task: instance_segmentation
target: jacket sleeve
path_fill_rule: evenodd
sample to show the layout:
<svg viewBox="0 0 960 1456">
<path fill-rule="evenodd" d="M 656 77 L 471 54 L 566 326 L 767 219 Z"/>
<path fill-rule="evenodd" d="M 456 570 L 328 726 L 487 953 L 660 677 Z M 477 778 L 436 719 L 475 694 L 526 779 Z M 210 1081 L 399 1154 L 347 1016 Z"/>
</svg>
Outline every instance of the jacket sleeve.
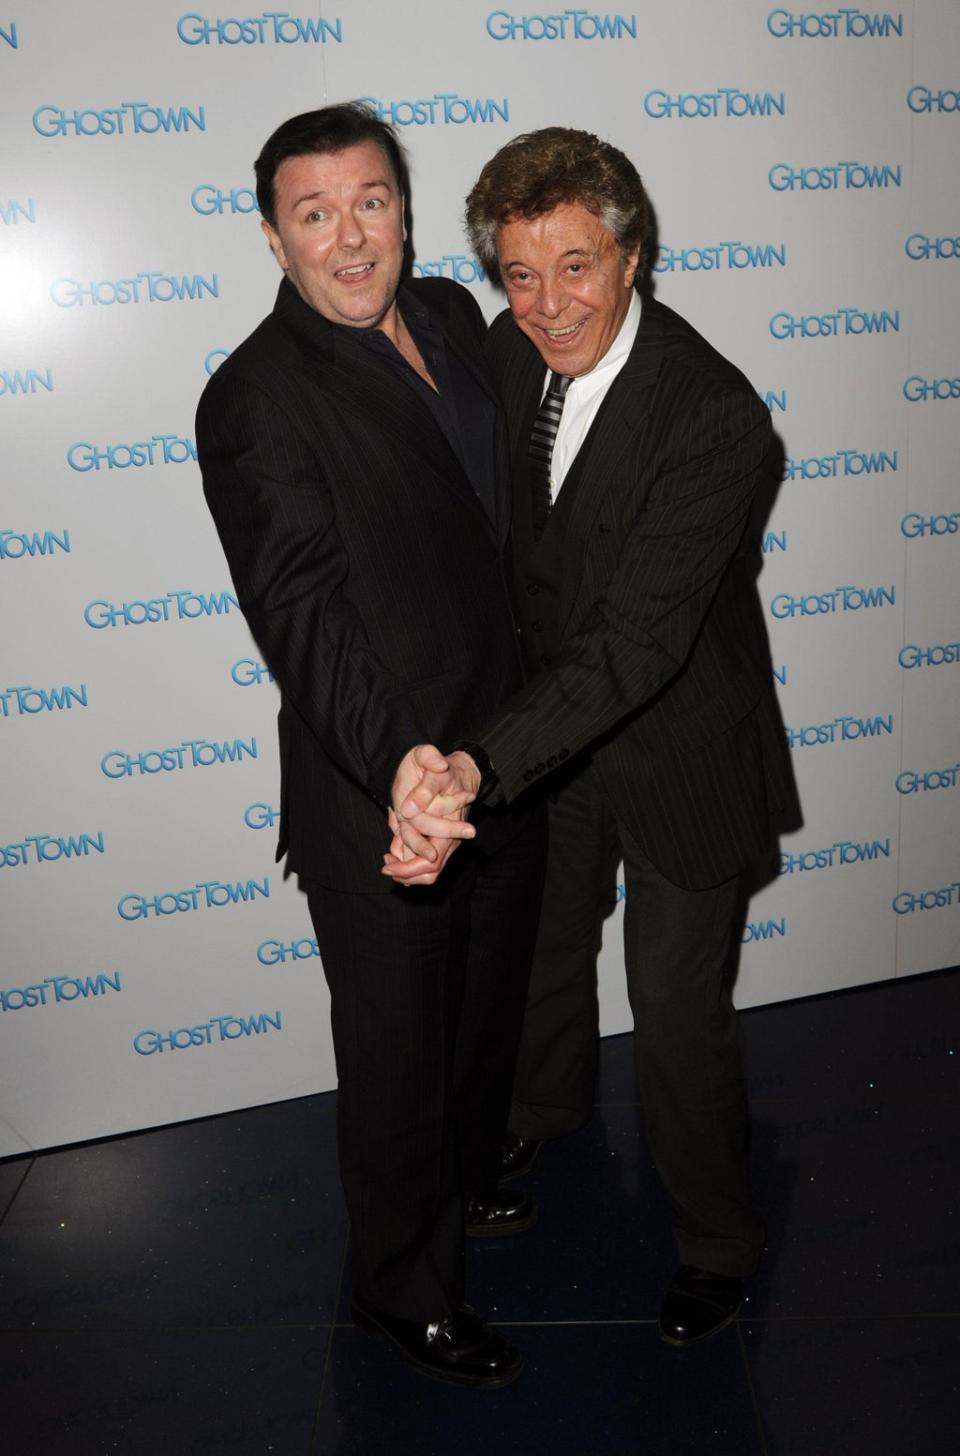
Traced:
<svg viewBox="0 0 960 1456">
<path fill-rule="evenodd" d="M 332 494 L 318 458 L 296 426 L 293 410 L 244 377 L 217 375 L 209 382 L 198 408 L 196 437 L 205 495 L 219 534 L 242 610 L 267 663 L 288 702 L 308 726 L 325 752 L 379 803 L 386 806 L 396 765 L 408 747 L 427 738 L 413 698 L 371 645 L 361 615 L 344 589 L 351 567 L 337 530 Z M 384 568 L 388 565 L 389 543 L 384 543 Z"/>
<path fill-rule="evenodd" d="M 769 414 L 748 390 L 714 389 L 694 410 L 627 530 L 605 586 L 585 608 L 575 632 L 563 642 L 559 658 L 483 723 L 471 726 L 467 737 L 483 746 L 492 761 L 503 797 L 508 803 L 531 784 L 650 704 L 683 668 L 724 576 L 742 541 L 757 483 L 761 479 L 770 444 Z"/>
</svg>

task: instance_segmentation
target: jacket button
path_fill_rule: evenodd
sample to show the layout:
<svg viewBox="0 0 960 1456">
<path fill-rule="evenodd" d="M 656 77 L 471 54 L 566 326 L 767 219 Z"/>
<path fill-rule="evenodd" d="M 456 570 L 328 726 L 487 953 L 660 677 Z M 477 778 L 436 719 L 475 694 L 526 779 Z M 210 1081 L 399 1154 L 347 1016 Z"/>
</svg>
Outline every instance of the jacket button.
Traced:
<svg viewBox="0 0 960 1456">
<path fill-rule="evenodd" d="M 562 761 L 566 759 L 569 755 L 569 750 L 563 749 L 558 753 L 558 761 Z"/>
<path fill-rule="evenodd" d="M 540 633 L 543 629 L 543 624 L 541 620 L 538 619 L 531 622 L 532 631 Z"/>
<path fill-rule="evenodd" d="M 543 762 L 541 762 L 536 765 L 534 769 L 534 773 L 538 775 L 542 774 L 545 770 L 545 766 Z"/>
<path fill-rule="evenodd" d="M 540 588 L 538 584 L 534 582 L 527 582 L 527 593 L 532 596 L 539 594 Z"/>
<path fill-rule="evenodd" d="M 546 655 L 541 655 L 539 659 L 540 664 L 546 667 L 552 665 L 552 658 Z"/>
<path fill-rule="evenodd" d="M 558 761 L 557 756 L 551 755 L 547 760 L 547 766 L 550 770 L 555 767 Z"/>
<path fill-rule="evenodd" d="M 528 783 L 535 776 L 533 772 L 529 770 L 523 772 L 522 778 L 524 782 Z"/>
</svg>

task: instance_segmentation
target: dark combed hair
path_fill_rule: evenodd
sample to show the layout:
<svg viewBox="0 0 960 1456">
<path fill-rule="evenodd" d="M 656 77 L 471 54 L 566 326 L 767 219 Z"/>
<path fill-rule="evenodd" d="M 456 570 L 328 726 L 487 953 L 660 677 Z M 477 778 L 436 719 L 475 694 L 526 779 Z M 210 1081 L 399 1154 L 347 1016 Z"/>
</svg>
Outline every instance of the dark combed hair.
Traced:
<svg viewBox="0 0 960 1456">
<path fill-rule="evenodd" d="M 339 152 L 351 147 L 369 142 L 376 144 L 384 154 L 402 196 L 407 197 L 409 189 L 409 174 L 403 151 L 394 130 L 380 119 L 366 103 L 354 101 L 303 113 L 287 120 L 276 129 L 264 145 L 254 164 L 257 199 L 262 216 L 273 227 L 276 222 L 275 177 L 282 163 L 291 157 Z"/>
<path fill-rule="evenodd" d="M 623 255 L 639 248 L 642 262 L 653 229 L 650 203 L 637 170 L 623 152 L 589 132 L 561 127 L 550 127 L 518 136 L 503 146 L 485 166 L 467 199 L 465 222 L 472 247 L 486 270 L 499 279 L 495 245 L 497 228 L 512 219 L 540 217 L 563 203 L 579 203 L 598 216 L 615 238 Z"/>
</svg>

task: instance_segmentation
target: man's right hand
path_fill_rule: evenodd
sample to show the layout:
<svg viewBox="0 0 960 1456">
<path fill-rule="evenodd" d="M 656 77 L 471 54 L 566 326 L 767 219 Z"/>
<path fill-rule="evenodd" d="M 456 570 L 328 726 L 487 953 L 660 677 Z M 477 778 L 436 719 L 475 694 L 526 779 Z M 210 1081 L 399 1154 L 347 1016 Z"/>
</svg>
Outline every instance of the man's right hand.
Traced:
<svg viewBox="0 0 960 1456">
<path fill-rule="evenodd" d="M 438 859 L 440 850 L 431 840 L 457 841 L 474 837 L 476 828 L 465 820 L 467 808 L 474 799 L 479 785 L 479 773 L 467 755 L 457 752 L 445 758 L 434 745 L 417 745 L 404 756 L 396 772 L 391 793 L 391 809 L 387 819 L 391 829 L 410 853 L 433 863 Z"/>
<path fill-rule="evenodd" d="M 479 788 L 480 773 L 472 759 L 460 750 L 444 757 L 433 745 L 418 745 L 405 755 L 395 775 L 388 824 L 394 836 L 384 860 L 383 874 L 404 885 L 432 885 L 436 882 L 450 856 L 462 840 L 474 837 L 476 830 L 464 817 Z"/>
</svg>

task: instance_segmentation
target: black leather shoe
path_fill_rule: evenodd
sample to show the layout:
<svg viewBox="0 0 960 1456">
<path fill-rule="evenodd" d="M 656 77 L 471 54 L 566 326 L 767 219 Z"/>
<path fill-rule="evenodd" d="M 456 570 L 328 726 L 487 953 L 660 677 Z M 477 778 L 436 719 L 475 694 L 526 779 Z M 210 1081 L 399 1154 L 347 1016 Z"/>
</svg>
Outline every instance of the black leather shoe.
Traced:
<svg viewBox="0 0 960 1456">
<path fill-rule="evenodd" d="M 508 1131 L 505 1135 L 501 1149 L 499 1182 L 503 1183 L 530 1171 L 542 1145 L 542 1140 L 528 1139 Z"/>
<path fill-rule="evenodd" d="M 462 1305 L 442 1321 L 426 1324 L 386 1315 L 355 1295 L 352 1304 L 352 1317 L 358 1327 L 375 1336 L 390 1340 L 405 1359 L 422 1373 L 436 1379 L 477 1388 L 494 1389 L 507 1385 L 518 1377 L 524 1366 L 524 1356 L 498 1332 L 489 1327 L 470 1306 Z"/>
<path fill-rule="evenodd" d="M 534 1200 L 519 1190 L 498 1192 L 489 1200 L 469 1199 L 466 1206 L 465 1221 L 465 1233 L 472 1237 L 490 1237 L 507 1235 L 521 1232 L 531 1227 L 537 1217 L 537 1206 Z"/>
<path fill-rule="evenodd" d="M 680 1265 L 668 1290 L 661 1309 L 658 1330 L 661 1340 L 678 1347 L 686 1347 L 706 1339 L 729 1325 L 735 1317 L 742 1301 L 743 1289 L 742 1279 L 712 1273 L 693 1266 Z"/>
</svg>

